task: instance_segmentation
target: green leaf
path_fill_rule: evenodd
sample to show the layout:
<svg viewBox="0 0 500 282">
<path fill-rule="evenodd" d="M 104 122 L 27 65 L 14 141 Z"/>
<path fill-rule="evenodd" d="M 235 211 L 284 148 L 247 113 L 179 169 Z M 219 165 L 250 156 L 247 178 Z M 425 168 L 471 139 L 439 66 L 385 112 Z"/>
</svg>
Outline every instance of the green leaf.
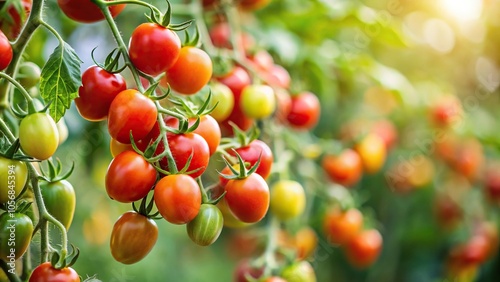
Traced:
<svg viewBox="0 0 500 282">
<path fill-rule="evenodd" d="M 42 69 L 40 85 L 40 90 L 42 98 L 48 103 L 50 103 L 49 112 L 56 122 L 64 116 L 66 110 L 70 108 L 72 100 L 78 97 L 78 89 L 81 84 L 81 79 L 80 66 L 82 62 L 72 47 L 64 42 L 55 49 Z"/>
</svg>

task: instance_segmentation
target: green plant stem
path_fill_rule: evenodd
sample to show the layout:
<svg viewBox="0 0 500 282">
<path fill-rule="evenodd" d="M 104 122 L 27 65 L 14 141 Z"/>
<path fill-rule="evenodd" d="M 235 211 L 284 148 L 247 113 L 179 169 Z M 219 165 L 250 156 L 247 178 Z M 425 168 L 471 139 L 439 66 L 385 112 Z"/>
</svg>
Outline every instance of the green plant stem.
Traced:
<svg viewBox="0 0 500 282">
<path fill-rule="evenodd" d="M 23 265 L 23 269 L 22 273 L 21 278 L 23 281 L 27 280 L 30 274 L 31 268 L 32 270 L 31 259 L 31 252 L 29 247 L 26 252 L 23 256 L 23 261 L 22 259 Z"/>
<path fill-rule="evenodd" d="M 156 13 L 161 14 L 161 11 L 156 7 L 146 2 L 141 1 L 129 0 L 118 0 L 114 1 L 105 1 L 101 4 L 108 6 L 110 6 L 122 4 L 130 4 L 143 6 L 148 8 Z"/>
<path fill-rule="evenodd" d="M 276 268 L 277 264 L 275 256 L 275 252 L 277 247 L 277 232 L 279 228 L 279 222 L 277 218 L 272 214 L 268 222 L 267 237 L 267 244 L 264 252 L 261 257 L 259 261 L 263 264 L 265 269 L 264 271 L 264 275 L 270 275 L 272 270 L 272 269 Z"/>
<path fill-rule="evenodd" d="M 160 130 L 160 134 L 164 135 L 163 142 L 166 154 L 169 172 L 173 174 L 177 173 L 178 169 L 176 163 L 169 146 L 167 136 L 167 127 L 165 123 L 162 115 L 160 111 L 158 114 L 158 123 Z M 159 101 L 155 101 L 157 108 L 161 108 Z"/>
<path fill-rule="evenodd" d="M 52 33 L 57 39 L 61 45 L 64 44 L 64 41 L 57 31 L 51 26 L 47 23 L 45 21 L 41 20 L 39 24 L 43 26 Z"/>
<path fill-rule="evenodd" d="M 202 204 L 204 203 L 208 203 L 209 201 L 208 195 L 206 190 L 205 190 L 204 186 L 200 177 L 199 177 L 195 180 L 197 180 L 200 190 L 202 197 Z"/>
<path fill-rule="evenodd" d="M 5 261 L 1 260 L 0 261 L 0 267 L 4 272 L 9 279 L 9 281 L 14 282 L 21 282 L 22 280 L 14 273 L 9 272 L 9 268 L 10 269 L 8 265 Z"/>
<path fill-rule="evenodd" d="M 0 72 L 0 76 L 8 81 L 12 84 L 19 90 L 26 100 L 31 101 L 32 101 L 32 98 L 23 86 L 17 81 L 6 73 Z"/>
</svg>

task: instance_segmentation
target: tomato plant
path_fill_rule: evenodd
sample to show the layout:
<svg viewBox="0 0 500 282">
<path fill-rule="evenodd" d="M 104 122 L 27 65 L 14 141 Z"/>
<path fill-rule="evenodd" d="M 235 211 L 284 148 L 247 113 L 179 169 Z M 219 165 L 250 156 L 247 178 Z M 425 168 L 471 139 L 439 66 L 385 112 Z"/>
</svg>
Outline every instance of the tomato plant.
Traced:
<svg viewBox="0 0 500 282">
<path fill-rule="evenodd" d="M 197 128 L 193 132 L 201 136 L 206 142 L 209 148 L 210 155 L 213 155 L 217 149 L 220 143 L 221 139 L 221 133 L 220 128 L 216 120 L 210 115 L 204 115 L 199 117 L 199 124 Z M 164 120 L 167 125 L 173 128 L 178 128 L 179 124 L 179 119 L 172 117 L 166 117 Z M 198 118 L 190 118 L 188 124 L 190 126 L 194 125 Z"/>
<path fill-rule="evenodd" d="M 80 278 L 77 272 L 72 268 L 68 267 L 61 269 L 57 269 L 52 266 L 50 262 L 44 262 L 35 268 L 30 277 L 28 282 L 81 282 Z"/>
<path fill-rule="evenodd" d="M 104 15 L 100 9 L 93 3 L 89 0 L 58 0 L 57 2 L 60 8 L 66 16 L 75 21 L 83 23 L 91 23 L 100 21 L 105 19 Z M 119 14 L 120 14 L 125 7 L 125 3 L 116 5 L 109 6 L 109 10 L 114 18 Z"/>
<path fill-rule="evenodd" d="M 274 157 L 271 150 L 267 144 L 260 140 L 255 140 L 246 146 L 234 149 L 238 153 L 244 161 L 249 163 L 250 166 L 254 166 L 260 158 L 260 162 L 258 167 L 256 173 L 263 177 L 264 179 L 268 178 L 271 172 Z M 229 152 L 232 156 L 236 156 L 234 151 Z"/>
<path fill-rule="evenodd" d="M 44 160 L 52 156 L 58 148 L 59 140 L 59 135 L 56 124 L 51 116 L 46 113 L 34 113 L 23 118 L 19 126 L 19 140 L 23 151 L 27 154 L 37 159 Z M 35 143 L 34 140 L 38 140 Z"/>
<path fill-rule="evenodd" d="M 158 238 L 158 229 L 156 224 L 153 220 L 133 211 L 129 211 L 120 216 L 114 225 L 111 234 L 110 247 L 112 256 L 118 261 L 124 264 L 133 264 L 143 259 L 153 248 Z"/>
<path fill-rule="evenodd" d="M 243 179 L 237 179 L 231 180 L 225 185 L 226 192 L 225 199 L 230 210 L 236 218 L 245 223 L 252 223 L 260 221 L 266 214 L 269 208 L 270 197 L 269 188 L 264 179 L 259 174 L 255 173 Z"/>
</svg>

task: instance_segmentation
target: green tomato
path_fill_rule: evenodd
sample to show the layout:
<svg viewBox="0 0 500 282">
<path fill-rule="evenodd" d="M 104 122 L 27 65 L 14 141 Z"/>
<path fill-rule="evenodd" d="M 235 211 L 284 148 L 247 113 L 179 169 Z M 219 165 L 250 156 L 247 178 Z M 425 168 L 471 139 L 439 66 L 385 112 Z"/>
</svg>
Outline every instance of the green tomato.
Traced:
<svg viewBox="0 0 500 282">
<path fill-rule="evenodd" d="M 209 114 L 219 122 L 221 122 L 227 119 L 231 113 L 234 107 L 234 95 L 229 87 L 221 83 L 218 82 L 211 85 L 211 91 L 212 95 L 211 104 L 211 108 L 217 104 L 214 110 Z"/>
<path fill-rule="evenodd" d="M 302 261 L 293 264 L 285 268 L 282 273 L 281 277 L 285 279 L 286 281 L 291 282 L 316 282 L 316 276 L 314 270 L 308 261 Z"/>
<path fill-rule="evenodd" d="M 56 124 L 52 117 L 46 113 L 35 113 L 24 117 L 20 124 L 19 131 L 19 138 L 22 150 L 28 155 L 41 160 L 47 159 L 53 155 L 57 149 L 59 141 L 59 135 Z"/>
<path fill-rule="evenodd" d="M 76 203 L 76 199 L 75 192 L 72 185 L 66 180 L 60 180 L 62 181 L 51 182 L 41 181 L 40 186 L 44 203 L 49 213 L 50 214 L 64 225 L 68 231 L 72 221 L 75 210 Z"/>
<path fill-rule="evenodd" d="M 15 263 L 15 261 L 23 255 L 29 246 L 32 234 L 34 228 L 31 220 L 27 215 L 20 213 L 14 213 L 4 212 L 0 217 L 0 258 L 8 263 Z"/>
<path fill-rule="evenodd" d="M 20 83 L 25 89 L 29 89 L 37 85 L 37 84 L 40 80 L 41 72 L 41 70 L 39 66 L 32 62 L 22 62 L 24 63 L 20 64 L 17 78 Z"/>
<path fill-rule="evenodd" d="M 245 116 L 250 118 L 261 119 L 269 117 L 275 110 L 276 106 L 276 100 L 275 96 L 274 91 L 270 86 L 264 85 L 249 85 L 243 89 L 240 102 L 240 106 Z"/>
<path fill-rule="evenodd" d="M 191 221 L 187 225 L 187 232 L 192 241 L 201 246 L 206 246 L 210 245 L 216 241 L 220 234 L 222 230 L 224 222 L 222 213 L 216 206 L 209 204 L 202 204 L 199 211 L 198 215 Z"/>
<path fill-rule="evenodd" d="M 24 187 L 27 181 L 28 172 L 26 164 L 24 162 L 8 159 L 0 156 L 0 204 L 6 203 L 10 200 L 14 200 L 20 193 Z"/>
<path fill-rule="evenodd" d="M 271 210 L 277 217 L 279 219 L 283 221 L 291 219 L 298 216 L 304 212 L 306 202 L 305 193 L 303 188 L 301 184 L 295 181 L 287 180 L 281 180 L 274 184 L 271 190 L 271 195 L 270 206 Z"/>
</svg>

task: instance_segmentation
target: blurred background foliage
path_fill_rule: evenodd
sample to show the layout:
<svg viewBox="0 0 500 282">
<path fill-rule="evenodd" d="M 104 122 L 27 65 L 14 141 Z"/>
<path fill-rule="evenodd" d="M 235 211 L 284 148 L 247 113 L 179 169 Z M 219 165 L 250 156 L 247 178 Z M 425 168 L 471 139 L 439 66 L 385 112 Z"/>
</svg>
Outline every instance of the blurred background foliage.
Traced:
<svg viewBox="0 0 500 282">
<path fill-rule="evenodd" d="M 498 159 L 498 148 L 500 144 L 499 117 L 500 52 L 499 54 L 500 0 L 423 0 L 419 1 L 403 0 L 273 0 L 269 6 L 253 14 L 242 14 L 240 19 L 246 32 L 254 36 L 258 45 L 271 53 L 276 61 L 286 67 L 292 76 L 292 91 L 308 89 L 317 94 L 322 102 L 321 120 L 314 133 L 325 140 L 341 138 L 342 128 L 354 122 L 356 130 L 362 130 L 364 122 L 383 118 L 392 120 L 399 132 L 398 147 L 391 152 L 383 172 L 372 176 L 365 176 L 353 193 L 364 213 L 371 215 L 373 223 L 384 235 L 384 249 L 378 262 L 370 269 L 361 271 L 349 266 L 341 250 L 327 244 L 321 234 L 321 218 L 325 203 L 311 192 L 309 202 L 314 205 L 311 223 L 321 237 L 318 250 L 312 261 L 320 281 L 442 281 L 445 271 L 444 263 L 451 246 L 467 236 L 466 223 L 452 231 L 444 230 L 433 212 L 436 193 L 448 189 L 462 190 L 460 185 L 467 186 L 464 210 L 491 220 L 496 220 L 497 208 L 486 203 L 479 184 L 462 181 L 442 164 L 435 162 L 434 179 L 422 188 L 405 194 L 397 193 L 387 185 L 387 170 L 395 164 L 416 154 L 432 156 L 435 130 L 430 124 L 429 107 L 444 96 L 455 95 L 462 101 L 463 115 L 460 124 L 453 131 L 454 135 L 481 140 L 485 157 L 491 160 Z M 83 276 L 96 274 L 101 281 L 230 281 L 235 264 L 243 255 L 245 247 L 241 240 L 242 234 L 265 231 L 261 229 L 233 231 L 225 228 L 220 239 L 211 247 L 201 248 L 192 243 L 186 235 L 185 228 L 158 221 L 160 236 L 156 247 L 143 261 L 131 266 L 122 265 L 112 258 L 109 249 L 109 238 L 114 221 L 131 207 L 108 200 L 104 186 L 104 175 L 111 158 L 105 123 L 88 123 L 73 108 L 65 118 L 69 129 L 69 139 L 58 151 L 58 157 L 68 166 L 73 160 L 77 168 L 70 179 L 77 193 L 77 208 L 74 222 L 69 232 L 70 241 L 81 249 L 81 255 L 74 268 Z M 47 1 L 46 17 L 75 49 L 84 62 L 82 70 L 91 65 L 90 51 L 96 46 L 95 57 L 100 62 L 115 45 L 105 22 L 83 25 L 71 21 L 60 12 L 55 1 Z M 58 42 L 41 28 L 28 47 L 27 58 L 41 66 Z M 129 5 L 116 19 L 126 41 L 135 27 L 146 20 L 143 8 Z M 500 270 L 500 260 L 495 258 L 480 268 L 477 276 L 480 281 L 494 281 Z M 315 185 L 328 186 L 326 178 L 319 175 Z M 167 6 L 160 0 L 152 2 L 163 9 Z M 172 2 L 175 16 L 176 0 Z M 220 160 L 211 160 L 217 166 Z"/>
</svg>

